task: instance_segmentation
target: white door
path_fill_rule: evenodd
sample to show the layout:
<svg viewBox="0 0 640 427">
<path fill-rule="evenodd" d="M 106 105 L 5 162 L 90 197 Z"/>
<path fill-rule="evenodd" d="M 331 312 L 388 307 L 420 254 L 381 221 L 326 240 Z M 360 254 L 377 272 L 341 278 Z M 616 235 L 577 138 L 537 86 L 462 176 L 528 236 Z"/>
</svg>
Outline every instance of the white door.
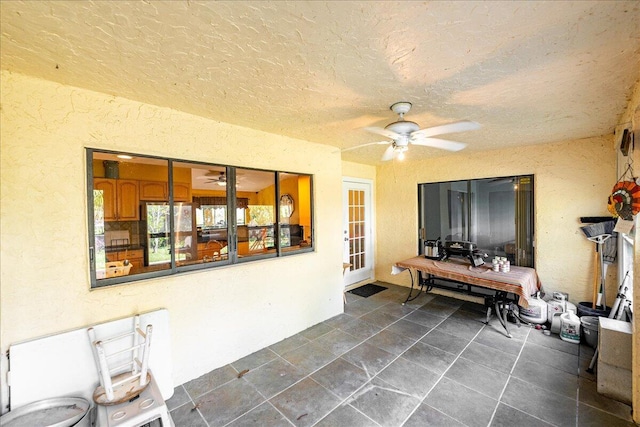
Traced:
<svg viewBox="0 0 640 427">
<path fill-rule="evenodd" d="M 344 285 L 348 286 L 354 283 L 373 278 L 373 244 L 372 231 L 373 223 L 371 190 L 372 186 L 371 181 L 346 178 L 343 181 L 343 228 L 344 262 L 352 265 L 345 270 Z"/>
</svg>

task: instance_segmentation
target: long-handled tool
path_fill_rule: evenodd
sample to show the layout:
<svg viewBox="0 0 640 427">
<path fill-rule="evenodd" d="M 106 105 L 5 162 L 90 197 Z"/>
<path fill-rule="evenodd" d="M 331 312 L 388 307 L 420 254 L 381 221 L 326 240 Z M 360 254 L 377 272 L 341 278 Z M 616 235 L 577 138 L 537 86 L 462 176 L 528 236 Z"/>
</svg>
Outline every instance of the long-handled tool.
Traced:
<svg viewBox="0 0 640 427">
<path fill-rule="evenodd" d="M 618 290 L 617 296 L 615 301 L 612 307 L 611 312 L 609 316 L 610 318 L 614 318 L 620 320 L 624 314 L 625 303 L 627 298 L 626 297 L 626 293 L 628 288 L 623 286 L 629 274 L 628 270 Z"/>
<path fill-rule="evenodd" d="M 592 301 L 592 309 L 595 310 L 598 304 L 599 291 L 600 287 L 599 268 L 599 255 L 597 249 L 597 244 L 596 246 L 596 251 L 594 251 L 594 277 Z"/>
<path fill-rule="evenodd" d="M 600 304 L 606 311 L 605 270 L 603 248 L 605 241 L 611 237 L 614 229 L 615 223 L 612 219 L 608 220 L 580 227 L 588 240 L 594 242 L 596 247 L 595 248 L 598 262 L 595 267 L 595 277 L 598 278 L 598 265 L 599 267 L 599 291 L 597 301 L 592 302 L 594 310 Z"/>
<path fill-rule="evenodd" d="M 629 270 L 627 272 L 620 286 L 619 286 L 617 295 L 608 318 L 621 320 L 624 315 L 625 317 L 628 310 L 628 302 L 626 295 L 628 288 L 624 286 L 624 284 L 629 274 Z M 594 367 L 598 357 L 598 347 L 596 347 L 594 354 L 587 370 L 585 370 L 589 373 L 594 373 Z"/>
</svg>

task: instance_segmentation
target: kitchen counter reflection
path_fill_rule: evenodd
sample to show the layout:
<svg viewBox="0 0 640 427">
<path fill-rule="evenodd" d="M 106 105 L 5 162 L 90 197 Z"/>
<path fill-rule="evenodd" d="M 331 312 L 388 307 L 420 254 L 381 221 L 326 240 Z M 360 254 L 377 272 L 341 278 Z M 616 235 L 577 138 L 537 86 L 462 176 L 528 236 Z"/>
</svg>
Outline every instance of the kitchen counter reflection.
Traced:
<svg viewBox="0 0 640 427">
<path fill-rule="evenodd" d="M 105 246 L 105 252 L 108 253 L 127 251 L 140 250 L 144 249 L 143 246 L 139 245 L 113 245 L 111 246 Z"/>
</svg>

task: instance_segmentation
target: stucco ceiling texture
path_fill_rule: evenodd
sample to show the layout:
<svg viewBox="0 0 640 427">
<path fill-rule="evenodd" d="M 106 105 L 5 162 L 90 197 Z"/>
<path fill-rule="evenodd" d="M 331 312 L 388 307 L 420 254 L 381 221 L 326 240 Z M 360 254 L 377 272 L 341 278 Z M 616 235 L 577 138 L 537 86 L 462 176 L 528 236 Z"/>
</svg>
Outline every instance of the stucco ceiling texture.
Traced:
<svg viewBox="0 0 640 427">
<path fill-rule="evenodd" d="M 414 108 L 405 116 L 423 128 L 465 119 L 481 123 L 481 130 L 447 135 L 443 138 L 469 143 L 466 151 L 487 150 L 612 134 L 640 76 L 640 1 L 486 2 L 270 2 L 148 1 L 0 1 L 1 23 L 0 65 L 3 69 L 183 111 L 211 119 L 342 148 L 386 139 L 362 129 L 367 126 L 383 127 L 397 118 L 388 106 L 397 101 L 410 101 Z M 342 153 L 345 160 L 378 165 L 385 146 L 374 145 Z M 409 160 L 450 154 L 440 149 L 412 146 L 407 154 Z"/>
</svg>

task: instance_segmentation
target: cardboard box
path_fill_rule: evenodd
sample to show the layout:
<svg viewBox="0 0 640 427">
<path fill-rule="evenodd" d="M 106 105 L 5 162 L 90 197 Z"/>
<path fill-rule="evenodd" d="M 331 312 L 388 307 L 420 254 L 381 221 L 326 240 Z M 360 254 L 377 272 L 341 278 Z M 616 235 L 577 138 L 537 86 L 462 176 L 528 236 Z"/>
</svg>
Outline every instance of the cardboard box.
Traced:
<svg viewBox="0 0 640 427">
<path fill-rule="evenodd" d="M 610 398 L 626 404 L 631 405 L 632 393 L 632 379 L 631 370 L 624 369 L 619 367 L 610 365 L 599 359 L 597 366 L 597 392 Z"/>
<path fill-rule="evenodd" d="M 609 318 L 599 317 L 598 349 L 599 355 L 597 360 L 612 366 L 628 370 L 631 370 L 632 362 L 632 327 L 631 323 Z"/>
</svg>

